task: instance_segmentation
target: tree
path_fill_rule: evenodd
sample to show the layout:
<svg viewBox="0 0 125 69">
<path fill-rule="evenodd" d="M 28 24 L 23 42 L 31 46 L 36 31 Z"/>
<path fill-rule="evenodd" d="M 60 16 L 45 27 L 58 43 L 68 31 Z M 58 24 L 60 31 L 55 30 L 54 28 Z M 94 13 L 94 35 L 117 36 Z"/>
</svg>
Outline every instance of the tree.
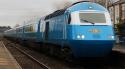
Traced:
<svg viewBox="0 0 125 69">
<path fill-rule="evenodd" d="M 13 27 L 19 27 L 21 25 L 17 24 Z"/>
</svg>

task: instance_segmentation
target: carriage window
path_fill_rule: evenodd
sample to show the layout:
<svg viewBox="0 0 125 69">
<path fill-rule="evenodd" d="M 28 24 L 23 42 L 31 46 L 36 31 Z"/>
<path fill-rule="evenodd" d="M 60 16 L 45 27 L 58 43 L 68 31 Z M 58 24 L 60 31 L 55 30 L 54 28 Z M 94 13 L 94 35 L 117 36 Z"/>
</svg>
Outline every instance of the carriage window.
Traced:
<svg viewBox="0 0 125 69">
<path fill-rule="evenodd" d="M 106 23 L 106 21 L 105 14 L 103 13 L 79 13 L 80 21 L 82 23 L 91 23 L 89 22 L 94 23 Z"/>
<path fill-rule="evenodd" d="M 25 32 L 34 32 L 34 29 L 32 25 L 27 26 L 25 28 Z"/>
</svg>

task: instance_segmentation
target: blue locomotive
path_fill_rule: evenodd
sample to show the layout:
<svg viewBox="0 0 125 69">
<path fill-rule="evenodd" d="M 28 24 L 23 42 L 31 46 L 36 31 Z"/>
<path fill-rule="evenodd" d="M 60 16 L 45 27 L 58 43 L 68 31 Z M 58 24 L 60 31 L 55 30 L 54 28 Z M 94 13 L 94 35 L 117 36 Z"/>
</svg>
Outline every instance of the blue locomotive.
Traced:
<svg viewBox="0 0 125 69">
<path fill-rule="evenodd" d="M 24 41 L 32 41 L 42 43 L 41 46 L 41 47 L 45 48 L 52 53 L 57 54 L 57 53 L 64 57 L 69 57 L 74 56 L 75 58 L 86 57 L 103 57 L 109 54 L 112 50 L 113 46 L 115 42 L 115 38 L 113 26 L 108 10 L 102 6 L 98 4 L 90 2 L 79 2 L 75 3 L 68 8 L 63 9 L 55 11 L 53 13 L 41 18 L 40 19 L 35 21 L 31 21 L 30 23 L 24 25 L 17 28 L 12 29 L 7 31 L 5 31 L 5 36 L 7 36 L 18 39 Z M 47 45 L 44 45 L 45 44 Z"/>
</svg>

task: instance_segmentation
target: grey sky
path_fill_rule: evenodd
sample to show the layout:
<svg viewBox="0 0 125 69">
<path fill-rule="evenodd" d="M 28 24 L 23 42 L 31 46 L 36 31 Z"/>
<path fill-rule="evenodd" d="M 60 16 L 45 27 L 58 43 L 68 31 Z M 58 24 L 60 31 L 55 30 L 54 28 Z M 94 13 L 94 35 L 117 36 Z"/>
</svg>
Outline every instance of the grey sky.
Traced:
<svg viewBox="0 0 125 69">
<path fill-rule="evenodd" d="M 11 26 L 15 26 L 15 24 L 20 24 L 27 20 L 37 16 L 37 17 L 42 16 L 43 16 L 52 12 L 57 9 L 56 8 L 55 6 L 60 4 L 64 2 L 62 1 L 68 1 L 66 0 L 0 0 L 0 26 L 5 26 L 9 25 Z"/>
<path fill-rule="evenodd" d="M 23 23 L 23 22 L 31 19 L 36 17 L 45 16 L 45 15 L 50 13 L 56 10 L 58 9 L 56 8 L 60 8 L 64 7 L 65 3 L 68 2 L 72 2 L 70 3 L 77 1 L 81 1 L 79 0 L 0 0 L 0 26 L 6 26 L 8 25 L 13 27 L 14 26 L 17 24 L 19 24 Z"/>
</svg>

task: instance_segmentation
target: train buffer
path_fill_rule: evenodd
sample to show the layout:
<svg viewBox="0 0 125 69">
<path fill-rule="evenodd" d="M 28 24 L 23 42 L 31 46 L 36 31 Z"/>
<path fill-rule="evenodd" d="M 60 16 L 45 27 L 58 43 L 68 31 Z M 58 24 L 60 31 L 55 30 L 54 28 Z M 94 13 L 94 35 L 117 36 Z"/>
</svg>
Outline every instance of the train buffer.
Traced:
<svg viewBox="0 0 125 69">
<path fill-rule="evenodd" d="M 0 42 L 0 69 L 23 69 L 21 67 L 14 58 L 13 56 L 12 58 L 12 56 L 5 46 L 1 40 Z"/>
</svg>

